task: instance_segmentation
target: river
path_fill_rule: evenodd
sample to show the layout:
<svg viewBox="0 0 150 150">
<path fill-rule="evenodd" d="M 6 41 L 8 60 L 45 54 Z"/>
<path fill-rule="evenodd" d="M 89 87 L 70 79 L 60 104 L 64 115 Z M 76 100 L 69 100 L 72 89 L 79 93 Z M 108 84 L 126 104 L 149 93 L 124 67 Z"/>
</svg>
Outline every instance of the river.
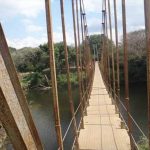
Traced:
<svg viewBox="0 0 150 150">
<path fill-rule="evenodd" d="M 30 91 L 27 96 L 27 98 L 29 102 L 30 109 L 32 113 L 34 121 L 35 121 L 36 125 L 45 150 L 55 150 L 58 148 L 56 140 L 55 126 L 54 123 L 53 104 L 52 93 L 48 91 Z M 70 122 L 71 118 L 67 93 L 67 88 L 64 88 L 59 90 L 59 100 L 60 114 L 62 130 L 62 134 L 64 135 Z M 64 146 L 66 150 L 70 150 L 73 140 L 73 136 L 72 130 L 69 130 L 69 132 L 64 142 Z M 73 98 L 75 103 L 75 107 L 76 109 L 79 103 L 78 98 L 79 97 L 77 88 L 74 88 L 73 91 Z M 77 119 L 78 124 L 79 122 L 79 116 L 80 114 L 78 112 Z"/>
<path fill-rule="evenodd" d="M 148 110 L 147 103 L 148 105 L 147 98 L 147 87 L 146 83 L 133 83 L 135 84 L 130 84 L 129 88 L 130 100 L 130 109 L 132 116 L 142 130 L 147 137 L 148 135 Z M 135 125 L 133 122 L 132 128 L 134 136 L 137 141 L 142 137 L 142 135 L 139 131 L 139 130 Z M 121 86 L 121 99 L 124 103 L 125 105 L 124 98 L 124 86 Z"/>
<path fill-rule="evenodd" d="M 45 91 L 30 91 L 27 96 L 29 103 L 30 109 L 32 113 L 34 121 L 35 121 L 37 128 L 45 150 L 54 150 L 58 148 L 56 140 L 56 136 L 53 115 L 53 103 L 52 96 L 51 92 Z M 146 84 L 133 84 L 131 85 L 130 86 L 130 100 L 131 112 L 133 116 L 133 117 L 137 122 L 141 128 L 144 132 L 146 134 L 148 133 L 147 126 L 147 99 L 146 88 Z M 67 92 L 67 88 L 64 88 L 59 90 L 59 96 L 60 114 L 62 129 L 63 136 L 67 128 L 71 118 L 71 116 L 69 112 L 69 106 Z M 71 129 L 64 143 L 65 149 L 66 150 L 70 150 L 73 139 L 72 134 L 72 133 Z M 73 92 L 73 96 L 75 103 L 75 109 L 79 103 L 78 98 L 79 97 L 77 88 L 74 88 Z M 133 125 L 133 130 L 135 135 L 137 136 L 141 136 L 136 128 Z M 124 92 L 124 88 L 125 87 L 121 86 L 121 98 L 123 102 Z M 79 119 L 79 114 L 77 117 L 78 121 Z"/>
</svg>

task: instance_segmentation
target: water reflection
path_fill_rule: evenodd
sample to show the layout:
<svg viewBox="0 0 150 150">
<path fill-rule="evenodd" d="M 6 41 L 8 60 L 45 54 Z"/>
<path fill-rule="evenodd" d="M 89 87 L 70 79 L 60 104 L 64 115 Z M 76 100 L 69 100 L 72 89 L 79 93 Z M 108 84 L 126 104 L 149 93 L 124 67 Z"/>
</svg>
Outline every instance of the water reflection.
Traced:
<svg viewBox="0 0 150 150">
<path fill-rule="evenodd" d="M 56 140 L 55 126 L 54 123 L 53 104 L 52 93 L 48 91 L 30 91 L 27 96 L 29 103 L 30 109 L 32 113 L 34 121 L 35 121 L 36 125 L 37 128 L 45 150 L 50 150 L 50 149 L 54 150 L 58 148 Z M 61 89 L 59 91 L 59 100 L 60 110 L 60 114 L 62 129 L 62 134 L 64 135 L 66 131 L 71 119 L 71 115 L 70 115 L 68 98 L 67 94 L 67 90 Z M 71 147 L 73 140 L 73 135 L 72 130 L 70 130 L 66 139 L 64 142 L 64 145 L 65 149 L 71 149 Z M 79 103 L 78 96 L 78 91 L 76 87 L 73 91 L 73 96 L 75 103 L 75 108 L 77 107 Z M 79 119 L 79 114 L 78 116 L 78 121 Z"/>
<path fill-rule="evenodd" d="M 148 114 L 147 107 L 147 87 L 146 83 L 138 83 L 136 84 L 131 84 L 129 88 L 130 94 L 130 107 L 131 113 L 133 117 L 140 127 L 144 133 L 148 136 L 148 129 L 147 125 L 148 123 L 148 119 L 147 112 Z M 142 135 L 134 124 L 133 125 L 132 127 L 134 136 L 138 141 L 139 139 Z M 124 96 L 124 86 L 121 86 L 121 98 L 125 105 Z"/>
</svg>

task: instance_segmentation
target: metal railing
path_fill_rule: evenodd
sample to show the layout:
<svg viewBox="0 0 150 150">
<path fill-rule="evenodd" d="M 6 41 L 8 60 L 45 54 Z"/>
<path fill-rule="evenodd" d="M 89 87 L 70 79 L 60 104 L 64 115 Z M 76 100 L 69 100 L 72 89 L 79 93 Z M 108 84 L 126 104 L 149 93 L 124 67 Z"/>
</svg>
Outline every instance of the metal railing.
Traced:
<svg viewBox="0 0 150 150">
<path fill-rule="evenodd" d="M 85 92 L 83 93 L 82 100 L 79 104 L 74 113 L 74 114 L 75 119 L 80 110 L 80 108 L 86 98 L 86 106 L 84 108 L 84 114 L 85 112 L 88 104 L 88 100 L 89 100 L 92 88 L 93 82 L 95 71 L 95 65 L 94 68 L 92 71 L 92 77 L 90 81 L 89 82 L 88 87 L 87 87 Z M 62 139 L 63 143 L 64 143 L 70 130 L 73 123 L 74 118 L 71 118 L 71 119 L 64 135 Z M 78 134 L 79 134 L 81 127 L 81 122 L 83 118 L 80 116 L 79 124 L 77 128 L 77 130 Z M 76 138 L 76 136 L 74 136 L 72 147 L 71 149 L 73 150 L 75 146 Z M 57 149 L 60 150 L 60 148 Z"/>
<path fill-rule="evenodd" d="M 137 141 L 134 136 L 133 133 L 129 133 L 129 129 L 128 125 L 127 120 L 125 117 L 126 114 L 129 114 L 129 116 L 132 122 L 132 127 L 134 124 L 136 128 L 137 128 L 141 135 L 139 138 L 140 139 L 142 137 L 146 139 L 148 139 L 144 132 L 142 130 L 139 125 L 135 120 L 131 114 L 130 111 L 129 113 L 126 107 L 121 100 L 114 90 L 112 89 L 111 85 L 106 84 L 105 80 L 104 83 L 109 94 L 109 95 L 114 103 L 116 108 L 117 108 L 118 111 L 119 109 L 119 115 L 121 119 L 124 124 L 124 126 L 128 132 L 128 134 L 130 134 L 132 142 L 134 146 L 134 150 L 135 149 L 139 150 L 139 145 L 138 145 L 140 141 Z M 120 101 L 119 102 L 119 107 L 117 104 L 116 100 Z M 112 95 L 113 95 L 117 98 L 115 101 Z M 108 90 L 109 88 L 109 92 Z"/>
</svg>

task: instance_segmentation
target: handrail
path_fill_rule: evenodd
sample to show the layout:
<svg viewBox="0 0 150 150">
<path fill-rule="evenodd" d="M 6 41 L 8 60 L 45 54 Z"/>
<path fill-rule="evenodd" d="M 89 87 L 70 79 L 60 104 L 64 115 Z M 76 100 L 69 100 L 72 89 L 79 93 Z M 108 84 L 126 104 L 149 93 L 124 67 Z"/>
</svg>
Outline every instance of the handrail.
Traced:
<svg viewBox="0 0 150 150">
<path fill-rule="evenodd" d="M 63 142 L 64 142 L 69 131 L 73 122 L 73 120 L 74 118 L 72 118 L 65 133 L 63 137 Z M 74 114 L 74 117 L 76 116 L 82 103 L 87 92 L 87 90 L 86 90 L 82 98 L 82 100 L 79 104 Z"/>
<path fill-rule="evenodd" d="M 63 142 L 64 142 L 67 135 L 71 126 L 73 122 L 74 118 L 72 118 L 69 124 L 64 136 L 63 137 Z"/>
<path fill-rule="evenodd" d="M 132 121 L 135 125 L 142 135 L 144 137 L 147 139 L 149 139 L 147 137 L 138 124 L 129 112 L 128 113 Z M 116 93 L 115 94 L 115 95 L 118 99 L 120 103 L 123 107 L 125 111 L 126 113 L 127 111 L 127 110 L 125 106 L 122 101 L 121 101 Z M 133 142 L 136 147 L 137 150 L 139 149 L 136 141 L 132 133 L 131 136 Z M 119 113 L 121 117 L 121 118 L 125 124 L 125 125 L 127 128 L 129 130 L 128 126 L 126 122 L 126 121 L 120 111 Z M 113 93 L 114 93 L 113 89 L 111 88 L 110 88 Z M 115 104 L 116 106 L 116 103 Z"/>
<path fill-rule="evenodd" d="M 136 149 L 139 150 L 139 148 L 132 134 L 131 133 L 131 137 L 133 142 Z"/>
<path fill-rule="evenodd" d="M 144 137 L 147 137 L 139 126 L 137 122 L 135 120 L 129 112 L 129 115 L 132 120 L 141 133 Z M 122 101 L 120 100 L 119 99 L 120 104 L 124 107 L 125 111 L 127 112 L 127 110 Z"/>
<path fill-rule="evenodd" d="M 147 138 L 147 137 L 138 124 L 129 112 L 129 115 L 132 120 L 141 133 L 143 136 Z M 118 99 L 120 103 L 123 107 L 126 112 L 127 112 L 127 110 L 125 106 L 122 101 L 121 101 L 116 93 L 115 94 L 115 95 Z M 112 89 L 112 91 L 113 91 L 113 90 Z M 118 106 L 117 105 L 117 107 L 118 107 Z"/>
<path fill-rule="evenodd" d="M 79 131 L 77 132 L 80 132 L 81 120 L 83 118 L 80 118 L 79 125 L 77 130 Z M 75 138 L 72 146 L 72 150 L 73 150 L 75 144 L 76 138 L 75 136 Z M 84 112 L 85 110 L 87 108 L 84 108 Z M 84 98 L 84 97 L 86 94 L 82 97 Z M 87 91 L 86 89 L 86 91 L 85 94 Z"/>
<path fill-rule="evenodd" d="M 115 103 L 115 105 L 117 108 L 118 110 L 119 105 L 118 107 L 115 99 L 114 101 L 112 94 L 110 93 L 113 93 L 119 102 L 122 106 L 125 111 L 126 112 L 130 115 L 129 116 L 131 120 L 140 132 L 144 138 L 145 137 L 147 140 L 148 138 L 147 137 L 138 124 L 132 116 L 130 112 L 127 112 L 126 106 L 125 108 L 125 106 L 116 93 L 112 88 L 110 84 L 108 86 L 106 83 L 103 77 L 103 73 L 102 76 L 102 77 L 107 90 L 108 92 L 108 88 L 110 90 L 109 94 L 111 98 L 112 98 Z M 130 133 L 131 137 L 131 138 L 136 149 L 139 150 L 138 145 L 132 133 Z M 124 117 L 120 111 L 119 113 L 120 117 L 124 123 L 127 130 L 129 130 L 128 126 Z"/>
<path fill-rule="evenodd" d="M 76 116 L 78 112 L 80 107 L 83 102 L 87 92 L 88 92 L 88 87 L 87 89 L 84 93 L 83 98 L 82 96 L 82 100 L 78 106 L 74 114 L 74 117 Z M 63 142 L 64 142 L 67 136 L 73 122 L 73 120 L 74 118 L 72 118 L 65 133 L 63 137 Z M 81 123 L 81 119 L 83 118 L 80 118 L 79 125 L 77 129 L 78 133 L 80 128 Z M 73 149 L 76 139 L 76 138 L 75 136 L 72 147 Z M 60 149 L 59 147 L 58 150 Z M 85 109 L 85 108 L 84 107 L 84 109 Z"/>
<path fill-rule="evenodd" d="M 84 101 L 84 100 L 87 94 L 87 99 L 88 99 L 91 92 L 91 89 L 93 82 L 95 70 L 93 67 L 93 69 L 92 72 L 93 70 L 92 78 L 89 82 L 88 86 L 85 92 L 83 93 L 82 100 L 79 104 L 78 107 L 77 107 L 75 112 L 74 113 L 74 117 L 76 117 L 77 113 L 78 113 L 81 106 Z M 63 142 L 64 142 L 67 136 L 73 122 L 74 118 L 72 118 L 65 133 L 63 137 Z M 82 118 L 81 116 L 77 130 L 77 132 L 80 132 L 81 122 Z M 75 144 L 76 138 L 76 137 L 75 136 L 73 143 L 72 148 L 72 150 Z M 86 109 L 86 105 L 84 108 L 84 113 Z M 58 150 L 60 149 L 59 147 Z"/>
</svg>

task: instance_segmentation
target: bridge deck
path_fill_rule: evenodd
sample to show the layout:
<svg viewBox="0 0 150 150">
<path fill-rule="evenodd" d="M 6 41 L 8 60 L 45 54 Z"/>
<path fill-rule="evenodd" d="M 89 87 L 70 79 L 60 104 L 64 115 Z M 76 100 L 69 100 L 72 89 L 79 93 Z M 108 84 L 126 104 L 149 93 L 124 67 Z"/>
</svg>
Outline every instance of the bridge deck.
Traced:
<svg viewBox="0 0 150 150">
<path fill-rule="evenodd" d="M 111 100 L 107 92 L 99 70 L 98 63 L 96 63 L 95 70 L 95 74 L 93 86 L 91 94 L 91 97 L 89 101 L 90 106 L 87 109 L 87 116 L 84 117 L 84 125 L 85 125 L 84 129 L 81 129 L 79 137 L 79 145 L 81 150 L 130 150 L 130 142 L 128 134 L 126 130 L 125 129 L 121 129 L 121 119 L 120 119 L 118 114 L 115 113 L 115 106 L 113 105 Z"/>
</svg>

